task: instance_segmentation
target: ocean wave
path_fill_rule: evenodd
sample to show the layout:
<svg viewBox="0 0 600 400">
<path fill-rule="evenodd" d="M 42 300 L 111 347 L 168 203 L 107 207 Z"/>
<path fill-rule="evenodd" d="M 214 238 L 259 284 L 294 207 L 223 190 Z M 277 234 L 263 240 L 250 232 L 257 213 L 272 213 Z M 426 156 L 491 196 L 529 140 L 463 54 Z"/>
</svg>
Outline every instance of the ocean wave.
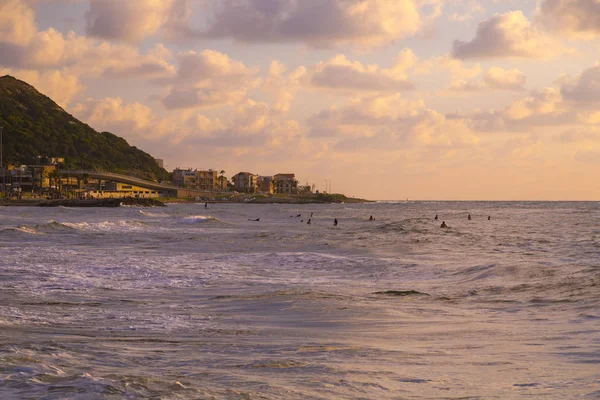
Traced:
<svg viewBox="0 0 600 400">
<path fill-rule="evenodd" d="M 220 221 L 216 218 L 212 216 L 194 215 L 196 216 L 189 216 L 185 217 L 179 221 L 185 224 L 194 224 L 210 222 L 218 222 Z"/>
<path fill-rule="evenodd" d="M 30 235 L 42 235 L 47 233 L 62 232 L 67 232 L 75 230 L 66 224 L 60 223 L 52 220 L 47 223 L 43 224 L 31 225 L 22 225 L 15 227 L 9 227 L 4 229 L 0 232 L 17 232 L 24 233 Z"/>
<path fill-rule="evenodd" d="M 72 229 L 84 231 L 109 231 L 118 230 L 120 231 L 133 230 L 137 231 L 145 229 L 147 225 L 144 221 L 131 220 L 119 220 L 115 221 L 87 222 L 70 223 L 66 222 L 62 224 Z"/>
<path fill-rule="evenodd" d="M 141 210 L 139 210 L 139 213 L 147 217 L 156 218 L 162 218 L 170 216 L 168 215 L 170 214 L 162 213 L 152 213 L 147 211 Z"/>
</svg>

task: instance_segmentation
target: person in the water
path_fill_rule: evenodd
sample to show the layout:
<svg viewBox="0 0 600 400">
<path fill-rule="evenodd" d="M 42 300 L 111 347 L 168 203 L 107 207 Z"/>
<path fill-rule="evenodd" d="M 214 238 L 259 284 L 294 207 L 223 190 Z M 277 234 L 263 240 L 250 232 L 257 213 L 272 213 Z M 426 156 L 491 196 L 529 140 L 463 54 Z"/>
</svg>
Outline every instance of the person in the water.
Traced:
<svg viewBox="0 0 600 400">
<path fill-rule="evenodd" d="M 309 217 L 307 224 L 311 224 L 311 220 Z"/>
<path fill-rule="evenodd" d="M 488 216 L 488 220 L 491 220 L 491 216 Z"/>
<path fill-rule="evenodd" d="M 338 221 L 337 218 L 334 218 L 334 222 L 333 225 L 336 226 L 338 225 Z"/>
<path fill-rule="evenodd" d="M 257 219 L 248 219 L 248 221 L 251 221 L 255 222 L 260 221 L 260 218 L 255 218 Z"/>
<path fill-rule="evenodd" d="M 470 213 L 468 216 L 468 220 L 471 220 L 472 219 Z"/>
<path fill-rule="evenodd" d="M 448 227 L 445 222 L 446 221 L 443 221 L 440 227 L 441 228 L 448 228 Z"/>
<path fill-rule="evenodd" d="M 375 219 L 373 217 L 371 214 L 369 220 L 371 221 Z"/>
<path fill-rule="evenodd" d="M 208 203 L 206 201 L 205 206 L 206 209 L 208 207 Z"/>
</svg>

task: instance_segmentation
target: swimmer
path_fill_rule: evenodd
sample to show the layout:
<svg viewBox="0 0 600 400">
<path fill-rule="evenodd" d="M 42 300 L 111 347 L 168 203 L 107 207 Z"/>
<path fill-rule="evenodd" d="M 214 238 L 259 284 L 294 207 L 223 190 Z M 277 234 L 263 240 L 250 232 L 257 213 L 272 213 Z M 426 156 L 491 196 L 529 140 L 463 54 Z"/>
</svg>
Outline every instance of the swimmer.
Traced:
<svg viewBox="0 0 600 400">
<path fill-rule="evenodd" d="M 334 218 L 334 222 L 333 225 L 336 226 L 338 225 L 338 221 L 337 218 Z"/>
<path fill-rule="evenodd" d="M 371 221 L 375 219 L 373 217 L 371 214 L 369 220 Z"/>
<path fill-rule="evenodd" d="M 441 228 L 448 228 L 448 227 L 445 222 L 446 221 L 443 221 L 440 227 Z"/>
<path fill-rule="evenodd" d="M 260 221 L 260 218 L 256 218 L 258 219 L 248 219 L 248 221 L 251 221 L 255 222 Z"/>
<path fill-rule="evenodd" d="M 488 220 L 491 220 L 491 216 L 488 216 Z"/>
<path fill-rule="evenodd" d="M 311 220 L 309 217 L 307 224 L 311 224 Z"/>
<path fill-rule="evenodd" d="M 438 216 L 437 213 L 434 219 L 434 220 L 438 220 Z"/>
<path fill-rule="evenodd" d="M 468 216 L 468 220 L 471 220 L 472 219 L 470 213 Z"/>
</svg>

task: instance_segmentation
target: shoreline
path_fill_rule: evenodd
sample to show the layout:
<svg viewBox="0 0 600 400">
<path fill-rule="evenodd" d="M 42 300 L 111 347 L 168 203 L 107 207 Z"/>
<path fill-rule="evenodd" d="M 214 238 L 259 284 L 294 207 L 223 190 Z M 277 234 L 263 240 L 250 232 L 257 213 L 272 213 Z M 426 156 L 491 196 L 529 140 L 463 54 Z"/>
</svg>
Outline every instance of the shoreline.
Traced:
<svg viewBox="0 0 600 400">
<path fill-rule="evenodd" d="M 204 198 L 199 199 L 177 198 L 137 198 L 105 199 L 87 199 L 83 200 L 73 199 L 54 199 L 50 200 L 44 199 L 0 199 L 0 207 L 7 206 L 54 207 L 62 206 L 67 207 L 118 207 L 122 205 L 148 207 L 161 206 L 165 206 L 169 204 L 193 204 L 197 203 L 224 204 L 232 203 L 239 204 L 333 204 L 351 203 L 353 204 L 372 203 L 373 201 L 362 199 L 352 198 L 348 198 L 342 195 L 330 198 L 326 197 L 274 197 L 243 195 L 240 195 L 229 198 L 214 199 Z"/>
</svg>

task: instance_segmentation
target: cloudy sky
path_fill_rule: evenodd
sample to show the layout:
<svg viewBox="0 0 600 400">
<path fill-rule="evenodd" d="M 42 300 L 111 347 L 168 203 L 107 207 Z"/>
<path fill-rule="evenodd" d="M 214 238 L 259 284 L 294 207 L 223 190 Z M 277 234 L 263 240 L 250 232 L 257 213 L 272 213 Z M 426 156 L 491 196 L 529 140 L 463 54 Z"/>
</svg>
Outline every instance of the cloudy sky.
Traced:
<svg viewBox="0 0 600 400">
<path fill-rule="evenodd" d="M 0 0 L 0 75 L 10 74 L 26 81 L 55 100 L 70 113 L 96 129 L 113 132 L 165 162 L 167 167 L 224 169 L 229 177 L 240 170 L 265 175 L 294 172 L 302 183 L 308 182 L 323 190 L 328 179 L 334 192 L 373 199 L 499 199 L 586 200 L 600 197 L 600 0 Z"/>
</svg>

